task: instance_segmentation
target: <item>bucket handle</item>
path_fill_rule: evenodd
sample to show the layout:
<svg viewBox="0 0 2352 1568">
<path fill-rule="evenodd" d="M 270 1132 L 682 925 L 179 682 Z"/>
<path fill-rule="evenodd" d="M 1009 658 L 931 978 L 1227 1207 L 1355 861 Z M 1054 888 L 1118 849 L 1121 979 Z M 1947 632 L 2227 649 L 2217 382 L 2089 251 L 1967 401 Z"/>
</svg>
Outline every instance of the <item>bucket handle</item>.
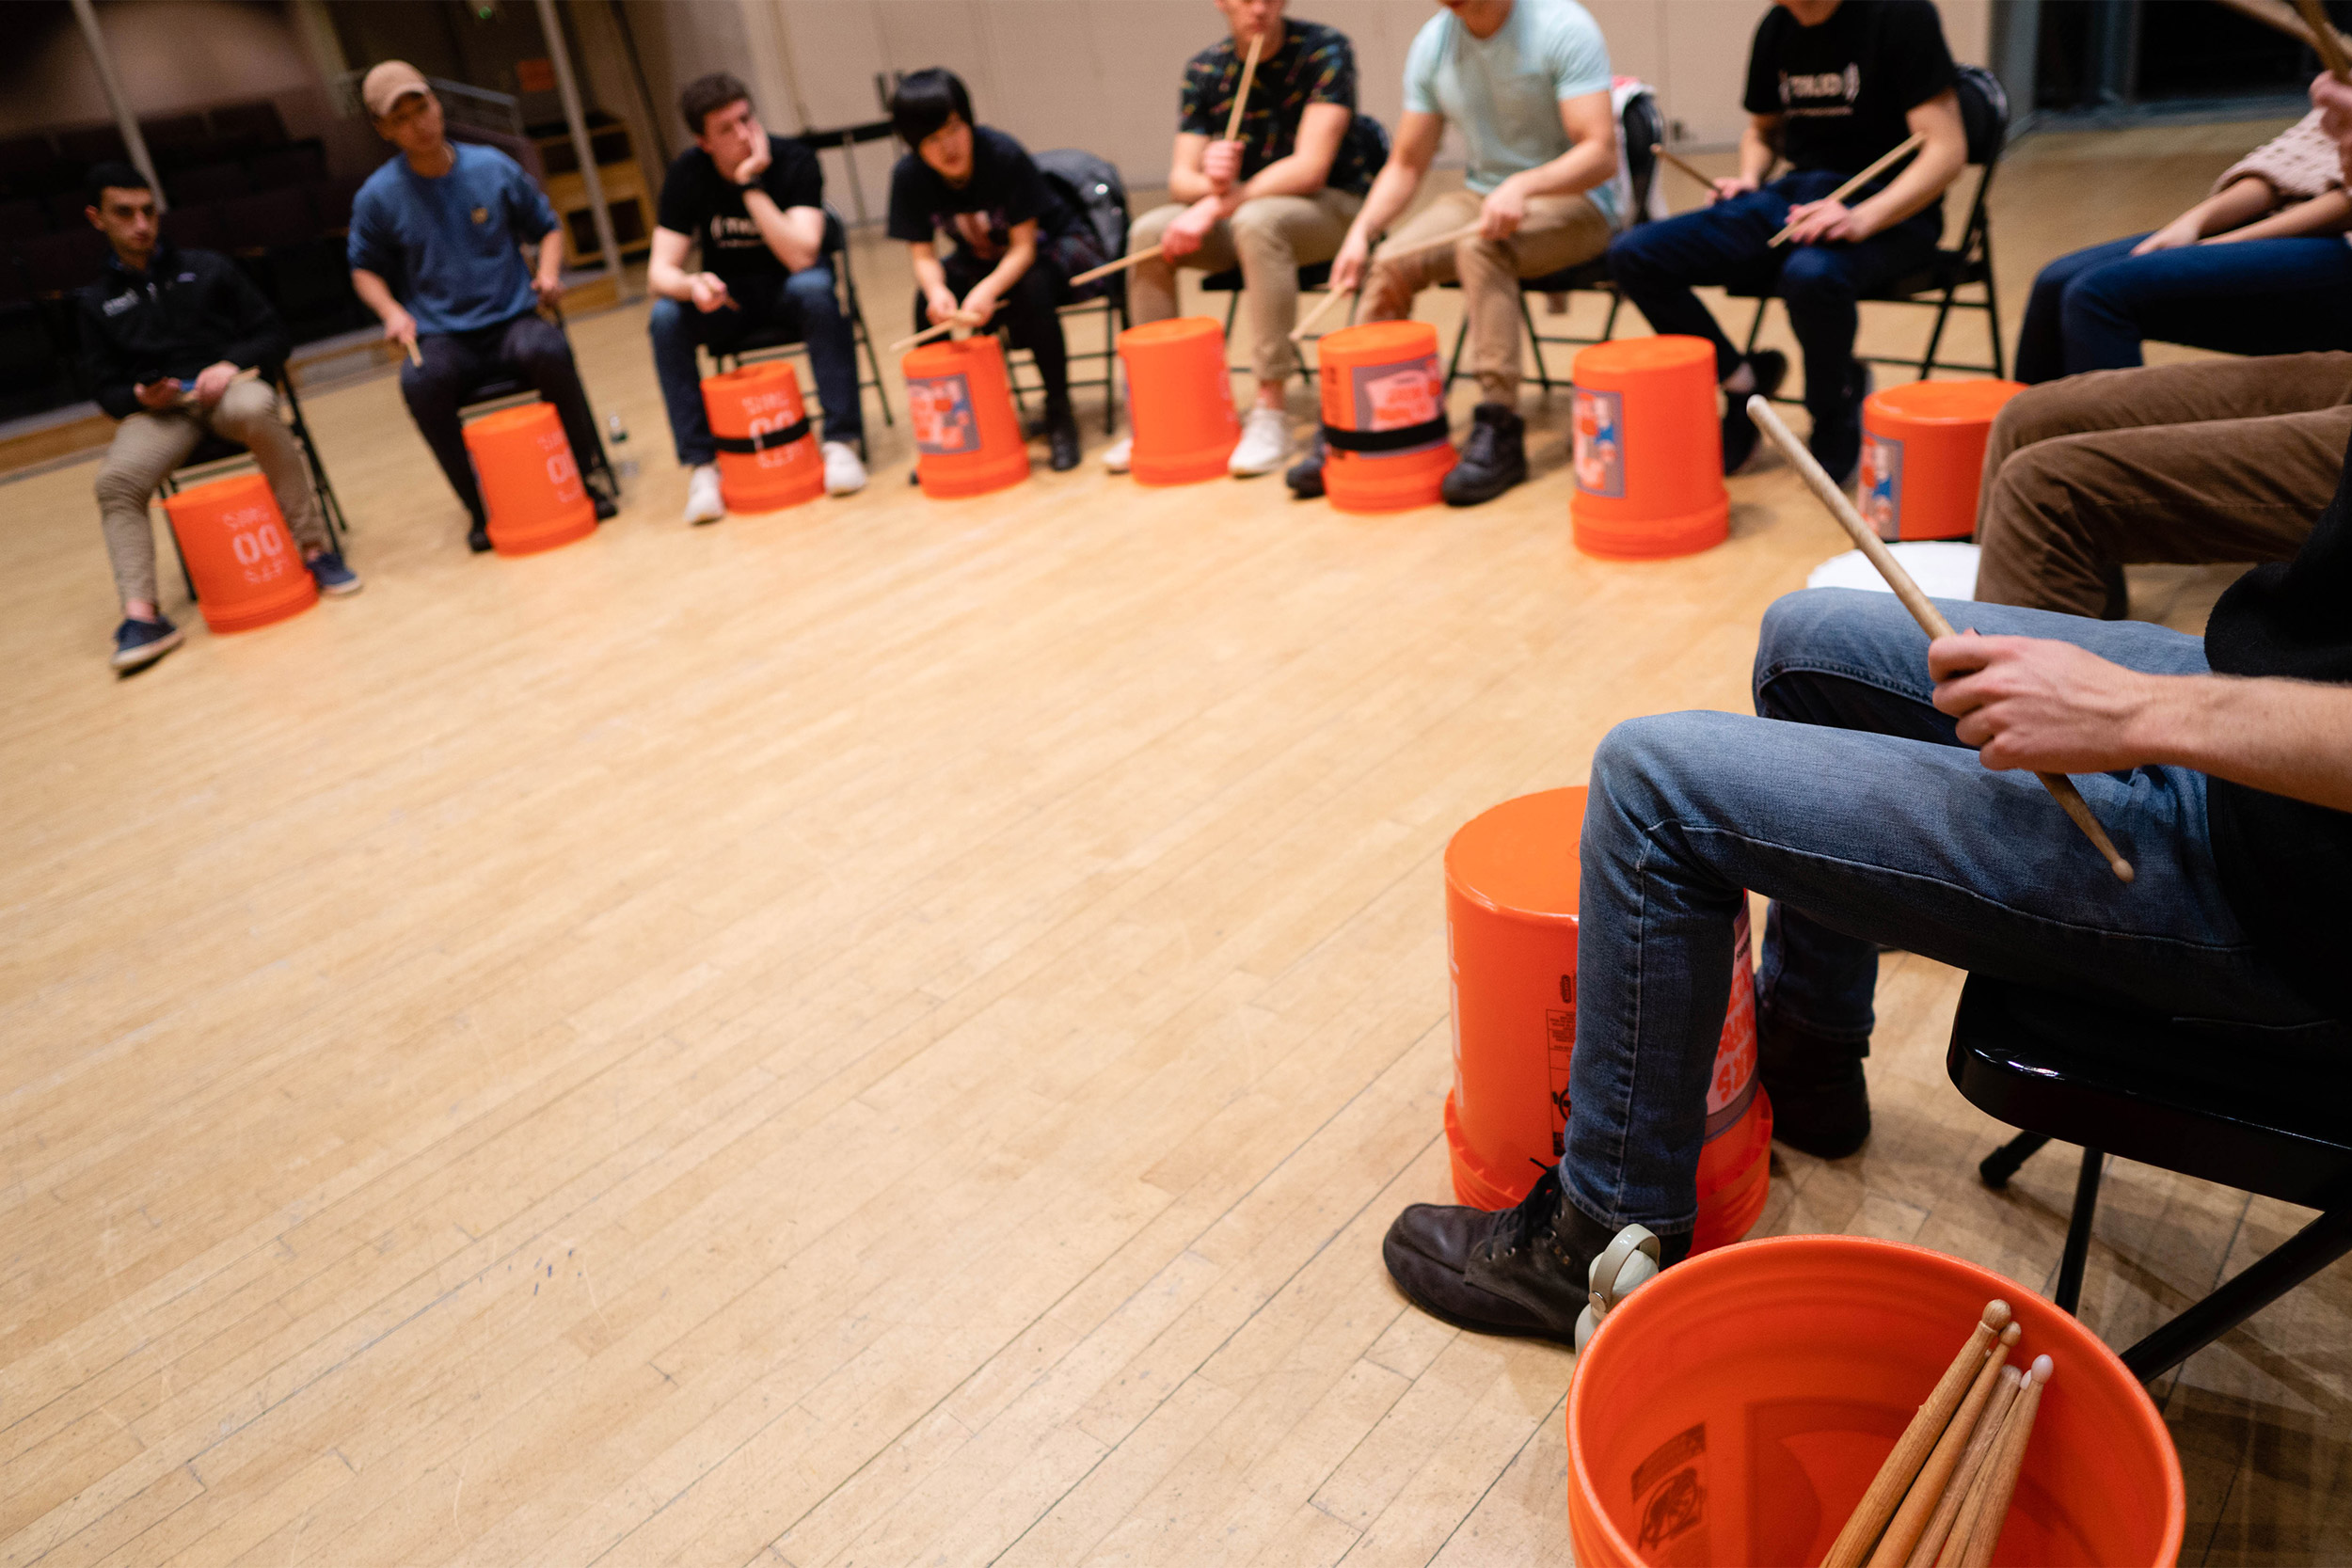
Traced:
<svg viewBox="0 0 2352 1568">
<path fill-rule="evenodd" d="M 1638 1224 L 1625 1227 L 1591 1265 L 1588 1272 L 1589 1298 L 1575 1329 L 1575 1348 L 1580 1354 L 1598 1325 L 1614 1307 L 1660 1273 L 1661 1244 L 1655 1234 Z"/>
</svg>

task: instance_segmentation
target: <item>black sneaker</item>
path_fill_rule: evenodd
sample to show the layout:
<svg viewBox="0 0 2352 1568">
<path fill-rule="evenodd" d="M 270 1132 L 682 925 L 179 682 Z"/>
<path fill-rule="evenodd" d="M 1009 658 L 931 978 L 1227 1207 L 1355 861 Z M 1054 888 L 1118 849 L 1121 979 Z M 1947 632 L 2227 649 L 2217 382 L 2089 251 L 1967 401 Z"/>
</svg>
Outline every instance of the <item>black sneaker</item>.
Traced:
<svg viewBox="0 0 2352 1568">
<path fill-rule="evenodd" d="M 1524 420 L 1514 410 L 1500 404 L 1480 404 L 1473 409 L 1473 425 L 1466 437 L 1459 462 L 1441 480 L 1441 495 L 1448 505 L 1458 507 L 1476 505 L 1493 499 L 1529 477 L 1524 446 Z"/>
<path fill-rule="evenodd" d="M 1323 470 L 1327 448 L 1319 423 L 1304 456 L 1285 473 L 1285 483 L 1298 499 L 1315 499 L 1325 495 Z"/>
<path fill-rule="evenodd" d="M 1616 1234 L 1563 1199 L 1556 1171 L 1547 1170 L 1518 1207 L 1498 1212 L 1459 1206 L 1412 1205 L 1391 1226 L 1383 1243 L 1384 1261 L 1397 1286 L 1417 1307 L 1440 1320 L 1474 1332 L 1550 1339 L 1573 1346 L 1577 1318 L 1589 1301 L 1589 1269 Z M 1691 1236 L 1661 1236 L 1661 1266 L 1677 1263 L 1688 1255 Z"/>
<path fill-rule="evenodd" d="M 596 521 L 600 524 L 615 516 L 619 509 L 616 501 L 598 491 L 591 488 L 590 493 Z"/>
<path fill-rule="evenodd" d="M 362 586 L 361 579 L 344 562 L 338 552 L 327 550 L 306 560 L 305 564 L 321 593 L 330 595 L 342 596 L 358 593 Z"/>
<path fill-rule="evenodd" d="M 1842 488 L 1851 482 L 1861 454 L 1863 405 L 1873 388 L 1874 379 L 1870 367 L 1859 360 L 1852 362 L 1847 380 L 1846 395 L 1834 417 L 1817 420 L 1807 443 L 1813 455 L 1838 486 Z"/>
<path fill-rule="evenodd" d="M 618 485 L 610 469 L 601 467 L 590 470 L 583 478 L 583 485 L 592 499 L 596 519 L 598 524 L 611 519 L 618 514 Z"/>
<path fill-rule="evenodd" d="M 468 544 L 470 550 L 477 554 L 489 552 L 493 546 L 485 523 L 477 521 L 471 527 L 468 535 Z"/>
<path fill-rule="evenodd" d="M 128 674 L 153 663 L 181 643 L 183 634 L 170 622 L 159 614 L 153 621 L 128 617 L 117 628 L 111 665 L 118 673 Z"/>
<path fill-rule="evenodd" d="M 1747 356 L 1746 363 L 1756 383 L 1750 392 L 1735 394 L 1725 391 L 1726 406 L 1722 421 L 1723 471 L 1727 478 L 1740 470 L 1752 456 L 1761 435 L 1745 408 L 1748 396 L 1760 395 L 1769 400 L 1775 395 L 1786 378 L 1788 363 L 1786 356 L 1777 351 L 1764 350 Z"/>
<path fill-rule="evenodd" d="M 1049 467 L 1053 471 L 1061 472 L 1074 468 L 1081 461 L 1081 442 L 1073 412 L 1066 407 L 1057 411 L 1049 411 L 1047 419 L 1047 436 L 1049 443 Z"/>
<path fill-rule="evenodd" d="M 1869 1137 L 1871 1123 L 1863 1057 L 1868 1048 L 1833 1042 L 1774 1021 L 1768 1009 L 1757 1009 L 1758 1077 L 1772 1103 L 1774 1139 L 1822 1160 L 1838 1160 L 1855 1153 Z"/>
</svg>

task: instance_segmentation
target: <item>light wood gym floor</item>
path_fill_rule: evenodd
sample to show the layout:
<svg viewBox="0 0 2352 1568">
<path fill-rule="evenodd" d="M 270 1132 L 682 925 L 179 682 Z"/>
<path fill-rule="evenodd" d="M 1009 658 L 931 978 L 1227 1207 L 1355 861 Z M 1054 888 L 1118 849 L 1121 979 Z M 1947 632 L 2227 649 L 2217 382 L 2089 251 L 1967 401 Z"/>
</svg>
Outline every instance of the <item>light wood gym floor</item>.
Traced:
<svg viewBox="0 0 2352 1568">
<path fill-rule="evenodd" d="M 189 645 L 119 684 L 103 662 L 115 611 L 84 463 L 0 488 L 6 784 L 1 812 L 0 1559 L 9 1563 L 1564 1563 L 1564 1350 L 1459 1335 L 1406 1308 L 1380 1269 L 1377 1238 L 1401 1204 L 1448 1195 L 1438 1109 L 1449 1073 L 1438 858 L 1459 823 L 1506 796 L 1577 781 L 1613 721 L 1669 707 L 1741 707 L 1759 613 L 1843 544 L 1782 468 L 1735 481 L 1733 539 L 1696 560 L 1609 565 L 1570 547 L 1558 397 L 1535 409 L 1537 480 L 1487 508 L 1364 519 L 1290 500 L 1274 479 L 1150 492 L 1088 467 L 972 502 L 937 504 L 906 488 L 906 429 L 875 427 L 876 480 L 863 497 L 688 531 L 636 306 L 574 324 L 590 390 L 642 466 L 623 515 L 584 544 L 522 562 L 468 556 L 459 514 L 383 375 L 308 399 L 368 591 L 263 632 L 210 637 L 173 590 Z M 2184 1455 L 2193 1564 L 2352 1560 L 2352 1275 L 2339 1266 L 2157 1386 Z M 1870 1147 L 1831 1165 L 1778 1150 L 1763 1232 L 1834 1229 L 1920 1241 L 2048 1288 L 2074 1174 L 2061 1149 L 1991 1195 L 1972 1166 L 2003 1135 L 1943 1078 L 1956 973 L 1896 956 L 1883 966 Z M 1994 209 L 2010 323 L 2043 260 L 2169 215 L 2269 124 L 2032 140 L 2004 168 Z M 2296 1212 L 2119 1162 L 2110 1175 L 2082 1310 L 2119 1345 L 2281 1240 Z M 2140 610 L 2195 628 L 2225 572 L 2141 574 Z M 893 246 L 860 243 L 868 313 L 884 341 L 903 332 L 907 277 Z M 1871 311 L 1879 346 L 1917 341 L 1910 313 Z"/>
</svg>

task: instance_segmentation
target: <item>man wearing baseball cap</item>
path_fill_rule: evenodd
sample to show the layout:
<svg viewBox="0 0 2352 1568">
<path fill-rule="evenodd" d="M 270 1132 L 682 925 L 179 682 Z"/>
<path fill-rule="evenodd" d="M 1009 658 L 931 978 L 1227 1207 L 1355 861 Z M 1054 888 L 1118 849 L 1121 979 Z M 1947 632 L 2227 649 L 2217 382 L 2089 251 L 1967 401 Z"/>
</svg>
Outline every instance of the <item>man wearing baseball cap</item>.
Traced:
<svg viewBox="0 0 2352 1568">
<path fill-rule="evenodd" d="M 599 451 L 591 413 L 564 332 L 537 313 L 540 304 L 558 298 L 563 250 L 557 216 L 542 190 L 514 160 L 495 148 L 448 139 L 439 103 L 423 75 L 404 60 L 378 63 L 364 77 L 360 94 L 379 134 L 400 150 L 369 177 L 355 198 L 347 248 L 355 291 L 383 321 L 385 337 L 410 351 L 401 373 L 402 394 L 421 432 L 470 517 L 469 547 L 479 552 L 490 549 L 484 502 L 461 436 L 460 410 L 471 388 L 500 371 L 520 374 L 555 406 L 582 473 Z M 594 478 L 589 486 L 599 520 L 614 515 L 615 503 Z M 523 260 L 524 243 L 538 245 L 536 273 Z"/>
</svg>

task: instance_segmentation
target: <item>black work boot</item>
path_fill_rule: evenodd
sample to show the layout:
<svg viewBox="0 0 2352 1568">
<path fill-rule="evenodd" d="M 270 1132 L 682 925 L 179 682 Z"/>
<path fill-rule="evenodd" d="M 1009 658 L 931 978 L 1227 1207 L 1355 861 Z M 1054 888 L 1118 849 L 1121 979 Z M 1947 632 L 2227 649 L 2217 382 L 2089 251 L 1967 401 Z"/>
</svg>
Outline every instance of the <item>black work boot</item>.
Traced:
<svg viewBox="0 0 2352 1568">
<path fill-rule="evenodd" d="M 1065 402 L 1057 407 L 1049 407 L 1046 420 L 1050 452 L 1049 466 L 1053 471 L 1067 471 L 1078 466 L 1081 454 L 1081 444 L 1073 409 Z"/>
<path fill-rule="evenodd" d="M 1761 435 L 1746 408 L 1747 398 L 1757 394 L 1769 400 L 1775 395 L 1786 377 L 1788 361 L 1779 351 L 1764 350 L 1747 356 L 1745 361 L 1754 381 L 1753 388 L 1743 394 L 1725 391 L 1726 404 L 1722 422 L 1723 469 L 1727 478 L 1740 471 L 1753 454 Z"/>
<path fill-rule="evenodd" d="M 1325 493 L 1323 470 L 1327 448 L 1319 423 L 1305 455 L 1286 472 L 1285 483 L 1298 499 L 1313 499 L 1322 497 Z"/>
<path fill-rule="evenodd" d="M 1441 494 L 1447 504 L 1458 507 L 1476 505 L 1493 499 L 1529 477 L 1524 444 L 1524 420 L 1516 411 L 1499 404 L 1481 403 L 1473 409 L 1473 421 L 1459 460 L 1441 481 Z"/>
<path fill-rule="evenodd" d="M 1608 1247 L 1616 1233 L 1563 1199 L 1556 1170 L 1547 1170 L 1518 1207 L 1499 1212 L 1460 1206 L 1411 1205 L 1401 1213 L 1383 1239 L 1384 1262 L 1399 1289 L 1421 1309 L 1458 1327 L 1480 1333 L 1544 1338 L 1573 1346 L 1577 1319 L 1588 1302 L 1591 1261 Z M 1691 1235 L 1660 1236 L 1661 1268 L 1688 1256 Z"/>
<path fill-rule="evenodd" d="M 1863 1060 L 1868 1049 L 1829 1040 L 1775 1019 L 1769 1007 L 1757 1007 L 1758 1076 L 1772 1107 L 1774 1139 L 1823 1160 L 1839 1160 L 1856 1152 L 1869 1136 L 1871 1121 Z"/>
</svg>

